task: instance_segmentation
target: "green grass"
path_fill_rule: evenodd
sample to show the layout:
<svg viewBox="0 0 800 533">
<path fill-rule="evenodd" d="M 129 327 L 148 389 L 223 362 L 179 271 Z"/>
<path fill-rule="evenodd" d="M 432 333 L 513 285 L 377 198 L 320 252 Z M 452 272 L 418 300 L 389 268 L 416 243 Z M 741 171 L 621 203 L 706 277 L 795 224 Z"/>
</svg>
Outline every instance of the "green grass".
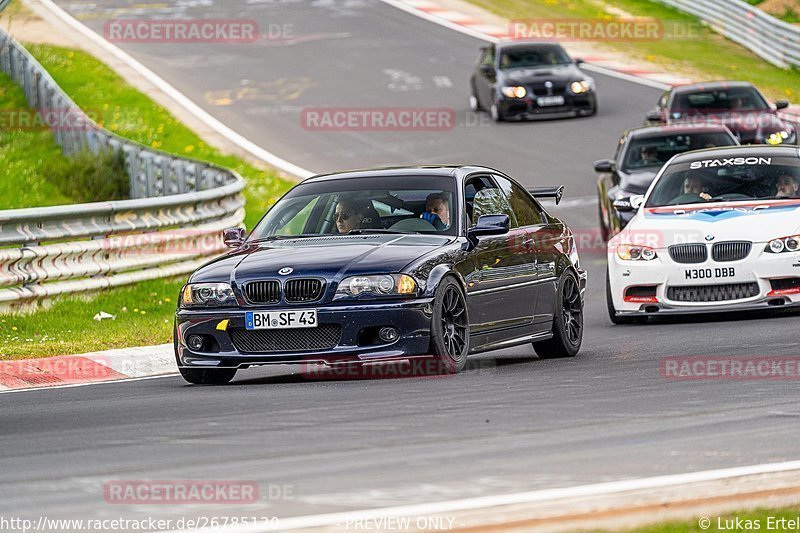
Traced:
<svg viewBox="0 0 800 533">
<path fill-rule="evenodd" d="M 764 531 L 797 531 L 797 524 L 793 527 L 788 527 L 784 522 L 784 527 L 775 528 L 775 524 L 770 529 L 767 521 L 769 517 L 776 519 L 796 520 L 800 515 L 800 508 L 785 508 L 781 509 L 761 509 L 741 511 L 719 515 L 707 515 L 706 518 L 710 519 L 710 527 L 703 529 L 700 525 L 700 517 L 687 521 L 672 521 L 628 530 L 629 533 L 716 533 L 721 532 L 757 530 Z M 759 528 L 748 528 L 747 520 L 751 521 L 750 525 L 760 524 Z M 735 527 L 735 520 L 738 516 L 740 520 L 740 527 Z"/>
<path fill-rule="evenodd" d="M 800 72 L 796 69 L 784 70 L 771 65 L 744 48 L 701 26 L 696 18 L 654 1 L 646 0 L 611 0 L 608 4 L 638 17 L 653 17 L 667 22 L 666 29 L 677 26 L 691 29 L 691 39 L 678 38 L 631 42 L 605 42 L 600 44 L 627 54 L 634 59 L 649 61 L 660 65 L 668 71 L 681 71 L 698 80 L 739 79 L 752 82 L 762 89 L 771 99 L 795 99 L 800 88 Z M 523 20 L 538 18 L 564 18 L 613 19 L 603 8 L 602 2 L 591 0 L 469 0 L 473 3 L 508 19 Z"/>
<path fill-rule="evenodd" d="M 28 49 L 50 73 L 56 81 L 73 99 L 83 109 L 97 117 L 104 127 L 117 134 L 159 150 L 209 162 L 235 170 L 245 178 L 248 184 L 245 191 L 247 215 L 245 221 L 248 228 L 252 228 L 267 208 L 292 186 L 288 181 L 279 178 L 273 173 L 254 167 L 238 157 L 224 154 L 203 142 L 199 136 L 175 118 L 164 108 L 128 84 L 105 64 L 84 52 L 46 45 L 25 45 Z"/>
<path fill-rule="evenodd" d="M 185 281 L 182 277 L 144 282 L 131 286 L 96 292 L 87 296 L 76 295 L 57 298 L 50 307 L 32 314 L 0 315 L 0 359 L 17 359 L 43 357 L 125 347 L 167 343 L 171 340 L 174 314 L 179 291 Z M 114 320 L 94 321 L 93 316 L 102 311 L 117 316 Z"/>
<path fill-rule="evenodd" d="M 21 121 L 29 121 L 33 116 L 27 105 L 23 91 L 8 77 L 0 71 L 0 209 L 14 209 L 26 207 L 55 205 L 74 202 L 71 198 L 63 193 L 56 184 L 46 179 L 48 164 L 64 163 L 64 159 L 49 130 L 30 128 L 15 129 L 10 126 Z"/>
<path fill-rule="evenodd" d="M 0 316 L 0 357 L 5 359 L 32 358 L 169 342 L 178 291 L 184 282 L 184 278 L 152 281 L 87 295 L 56 298 L 51 305 L 33 313 Z M 99 119 L 105 127 L 120 135 L 160 150 L 206 161 L 235 170 L 246 179 L 246 224 L 250 229 L 263 214 L 292 184 L 237 157 L 224 154 L 206 144 L 192 131 L 176 119 L 165 109 L 129 85 L 106 65 L 83 52 L 48 45 L 25 45 L 78 105 Z M 45 178 L 42 170 L 61 155 L 49 131 L 0 133 L 0 197 L 5 208 L 13 208 L 70 203 L 74 200 Z M 7 78 L 0 75 L 0 109 L 20 109 L 26 105 L 21 91 Z M 116 320 L 93 321 L 94 315 L 101 311 L 116 315 Z"/>
</svg>

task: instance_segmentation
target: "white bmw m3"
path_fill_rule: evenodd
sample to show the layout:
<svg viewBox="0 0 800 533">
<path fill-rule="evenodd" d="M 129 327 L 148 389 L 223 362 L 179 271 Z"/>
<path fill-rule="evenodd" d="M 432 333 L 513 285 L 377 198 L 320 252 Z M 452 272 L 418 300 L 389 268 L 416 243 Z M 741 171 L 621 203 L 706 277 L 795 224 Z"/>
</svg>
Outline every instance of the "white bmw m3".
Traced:
<svg viewBox="0 0 800 533">
<path fill-rule="evenodd" d="M 624 201 L 619 208 L 635 210 L 636 214 L 627 227 L 608 242 L 607 306 L 610 318 L 615 324 L 641 321 L 644 317 L 680 313 L 716 313 L 722 311 L 740 311 L 778 307 L 800 306 L 800 149 L 796 146 L 767 147 L 753 145 L 696 151 L 677 155 L 663 167 L 644 197 L 632 197 L 627 207 Z"/>
</svg>

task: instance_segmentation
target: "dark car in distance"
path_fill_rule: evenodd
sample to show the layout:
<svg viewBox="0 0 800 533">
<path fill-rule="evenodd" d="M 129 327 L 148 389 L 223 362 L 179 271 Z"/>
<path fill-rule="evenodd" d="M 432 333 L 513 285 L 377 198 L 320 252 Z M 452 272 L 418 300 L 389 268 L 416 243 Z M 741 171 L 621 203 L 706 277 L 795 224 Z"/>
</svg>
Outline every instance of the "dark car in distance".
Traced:
<svg viewBox="0 0 800 533">
<path fill-rule="evenodd" d="M 583 72 L 579 66 L 583 61 L 579 59 L 573 60 L 559 44 L 548 43 L 511 41 L 505 43 L 491 44 L 481 49 L 480 57 L 470 81 L 470 108 L 474 111 L 487 110 L 495 121 L 510 119 L 541 118 L 552 118 L 595 115 L 597 111 L 596 87 L 594 80 Z"/>
<path fill-rule="evenodd" d="M 644 194 L 662 167 L 675 155 L 693 150 L 715 147 L 738 145 L 737 139 L 725 125 L 712 123 L 696 125 L 687 124 L 681 125 L 641 127 L 626 131 L 619 140 L 614 158 L 596 161 L 593 167 L 598 174 L 597 183 L 599 206 L 599 223 L 602 237 L 607 240 L 624 228 L 633 216 L 635 211 L 631 205 L 630 197 Z"/>
<path fill-rule="evenodd" d="M 749 82 L 733 81 L 723 81 L 690 84 L 675 87 L 663 94 L 654 109 L 647 114 L 646 123 L 651 125 L 664 124 L 717 122 L 726 125 L 742 144 L 765 144 L 776 145 L 797 143 L 796 125 L 778 115 L 778 111 L 787 108 L 790 104 L 785 100 L 778 100 L 772 106 L 759 90 Z"/>
<path fill-rule="evenodd" d="M 531 343 L 540 357 L 576 356 L 581 346 L 583 330 L 583 297 L 587 276 L 580 264 L 571 230 L 542 206 L 536 197 L 560 197 L 563 188 L 537 189 L 533 194 L 499 171 L 483 167 L 435 166 L 355 171 L 311 177 L 293 188 L 271 208 L 246 238 L 242 228 L 226 229 L 224 239 L 233 250 L 196 270 L 182 290 L 175 326 L 175 354 L 182 376 L 191 383 L 223 384 L 231 380 L 239 369 L 254 365 L 300 363 L 353 366 L 419 357 L 437 361 L 441 372 L 459 372 L 469 354 Z"/>
</svg>

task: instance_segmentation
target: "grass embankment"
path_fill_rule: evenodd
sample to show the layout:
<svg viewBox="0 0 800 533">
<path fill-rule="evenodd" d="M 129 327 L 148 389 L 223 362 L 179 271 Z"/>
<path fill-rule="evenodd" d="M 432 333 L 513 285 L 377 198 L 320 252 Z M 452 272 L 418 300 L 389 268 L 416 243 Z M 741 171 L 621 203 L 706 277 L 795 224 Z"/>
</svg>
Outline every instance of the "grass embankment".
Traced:
<svg viewBox="0 0 800 533">
<path fill-rule="evenodd" d="M 786 508 L 784 509 L 761 509 L 742 511 L 716 516 L 698 517 L 688 521 L 673 521 L 632 529 L 627 533 L 712 533 L 738 531 L 771 531 L 780 532 L 797 531 L 800 527 L 798 526 L 799 508 Z"/>
<path fill-rule="evenodd" d="M 644 40 L 632 42 L 602 42 L 604 46 L 623 53 L 634 59 L 648 61 L 662 66 L 666 71 L 681 72 L 696 80 L 729 80 L 734 79 L 750 81 L 759 87 L 772 99 L 797 100 L 800 89 L 800 72 L 796 69 L 785 70 L 772 66 L 748 50 L 702 26 L 697 18 L 660 3 L 648 0 L 614 0 L 607 2 L 596 0 L 468 0 L 472 3 L 510 20 L 523 20 L 547 18 L 615 19 L 605 7 L 616 8 L 636 17 L 651 17 L 665 21 L 665 38 L 656 40 Z"/>
<path fill-rule="evenodd" d="M 170 342 L 177 293 L 185 280 L 181 278 L 152 281 L 92 294 L 57 298 L 49 308 L 33 313 L 0 316 L 0 359 L 37 357 Z M 251 228 L 266 209 L 289 188 L 291 184 L 234 156 L 226 155 L 207 145 L 192 131 L 173 117 L 169 112 L 129 85 L 106 65 L 83 52 L 46 45 L 29 45 L 29 49 L 67 93 L 85 110 L 96 113 L 106 128 L 120 135 L 164 151 L 207 161 L 236 170 L 248 181 L 245 193 L 247 212 L 245 223 Z M 73 203 L 77 200 L 45 170 L 61 159 L 60 150 L 55 144 L 49 131 L 8 131 L 0 133 L 0 197 L 4 200 L 3 208 L 13 208 Z M 27 107 L 21 92 L 7 77 L 0 77 L 0 110 L 8 108 L 16 111 Z M 117 316 L 115 320 L 93 321 L 94 315 L 101 311 Z"/>
</svg>

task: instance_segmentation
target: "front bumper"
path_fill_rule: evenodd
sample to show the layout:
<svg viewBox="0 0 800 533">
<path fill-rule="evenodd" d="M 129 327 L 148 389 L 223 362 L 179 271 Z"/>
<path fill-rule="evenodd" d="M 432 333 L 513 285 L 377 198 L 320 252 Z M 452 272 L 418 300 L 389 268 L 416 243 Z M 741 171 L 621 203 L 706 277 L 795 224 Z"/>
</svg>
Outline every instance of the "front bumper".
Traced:
<svg viewBox="0 0 800 533">
<path fill-rule="evenodd" d="M 630 315 L 649 316 L 679 314 L 691 314 L 748 311 L 785 308 L 800 306 L 800 292 L 776 290 L 774 283 L 778 280 L 800 278 L 800 254 L 771 254 L 763 251 L 764 245 L 756 242 L 749 256 L 745 260 L 726 262 L 715 262 L 711 260 L 698 264 L 675 263 L 666 249 L 657 250 L 658 257 L 651 261 L 626 261 L 619 258 L 613 249 L 609 248 L 609 288 L 614 306 L 619 316 Z M 751 297 L 721 301 L 678 301 L 670 299 L 669 288 L 702 287 L 757 283 L 758 290 Z M 655 287 L 654 299 L 643 300 L 634 298 L 626 300 L 629 290 L 642 287 Z M 689 270 L 702 270 L 713 275 L 706 279 L 686 279 Z M 732 267 L 735 275 L 716 276 L 717 272 L 729 274 Z"/>
<path fill-rule="evenodd" d="M 570 117 L 592 115 L 596 109 L 596 96 L 594 92 L 580 95 L 564 95 L 565 101 L 564 105 L 556 106 L 545 106 L 541 107 L 537 105 L 535 96 L 528 96 L 518 99 L 502 96 L 498 103 L 498 111 L 506 119 L 566 118 Z"/>
<path fill-rule="evenodd" d="M 202 310 L 180 309 L 176 315 L 175 347 L 177 364 L 182 367 L 243 368 L 254 365 L 300 363 L 332 365 L 359 362 L 373 362 L 429 355 L 432 298 L 419 298 L 400 302 L 358 302 L 335 305 L 328 304 L 265 308 L 241 308 Z M 245 312 L 250 311 L 272 311 L 316 308 L 318 325 L 340 325 L 341 331 L 338 342 L 331 349 L 317 350 L 284 350 L 261 353 L 241 352 L 234 341 L 232 332 L 245 330 Z M 395 342 L 384 343 L 368 333 L 385 326 L 393 326 L 399 331 Z M 201 335 L 209 340 L 202 352 L 194 351 L 187 346 L 185 340 L 190 335 Z M 219 323 L 228 321 L 223 329 Z"/>
</svg>

